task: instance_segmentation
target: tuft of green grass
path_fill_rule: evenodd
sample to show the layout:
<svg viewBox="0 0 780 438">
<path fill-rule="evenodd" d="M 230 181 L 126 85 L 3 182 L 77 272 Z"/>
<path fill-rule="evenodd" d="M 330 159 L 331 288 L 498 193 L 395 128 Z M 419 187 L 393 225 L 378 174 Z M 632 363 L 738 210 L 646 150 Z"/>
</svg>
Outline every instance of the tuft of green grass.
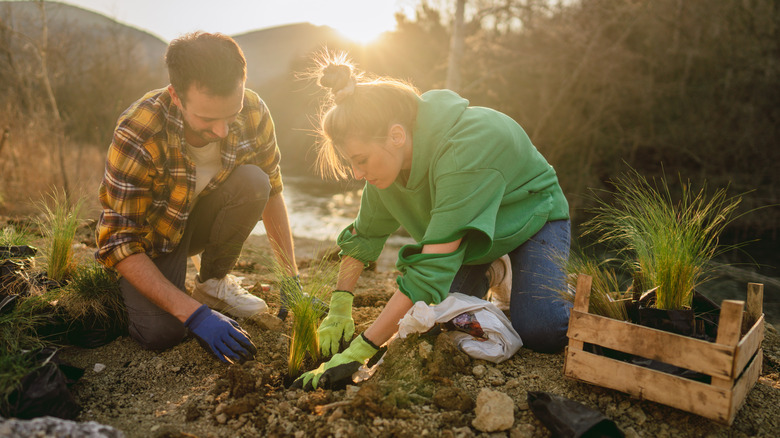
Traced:
<svg viewBox="0 0 780 438">
<path fill-rule="evenodd" d="M 32 234 L 27 229 L 20 229 L 12 225 L 7 225 L 0 230 L 0 246 L 17 246 L 30 245 L 33 240 Z"/>
<path fill-rule="evenodd" d="M 652 185 L 637 172 L 615 179 L 614 206 L 601 201 L 594 210 L 596 216 L 584 224 L 585 234 L 601 235 L 596 242 L 609 244 L 617 249 L 619 257 L 623 258 L 638 283 L 651 287 L 657 286 L 656 307 L 660 309 L 681 309 L 690 308 L 695 287 L 707 280 L 709 261 L 725 249 L 719 248 L 719 237 L 724 228 L 735 219 L 734 215 L 741 201 L 741 197 L 728 197 L 725 189 L 716 190 L 711 196 L 707 197 L 706 184 L 697 192 L 688 183 L 682 185 L 682 192 L 679 200 L 674 200 L 665 179 L 660 180 L 660 187 Z"/>
<path fill-rule="evenodd" d="M 625 300 L 630 299 L 633 293 L 622 290 L 617 271 L 610 266 L 613 260 L 598 261 L 580 252 L 572 252 L 567 259 L 563 261 L 564 271 L 567 275 L 567 289 L 563 291 L 557 291 L 562 298 L 573 303 L 574 301 L 578 274 L 585 274 L 592 277 L 592 284 L 589 302 L 589 313 L 603 316 L 619 320 L 628 321 L 629 317 L 625 305 Z"/>
<path fill-rule="evenodd" d="M 72 246 L 77 229 L 81 222 L 80 214 L 84 199 L 80 198 L 72 205 L 64 194 L 55 189 L 48 197 L 48 203 L 45 197 L 38 203 L 42 216 L 39 220 L 39 225 L 47 241 L 47 246 L 42 248 L 45 257 L 46 273 L 49 279 L 61 283 L 69 277 L 76 264 L 74 258 Z"/>
<path fill-rule="evenodd" d="M 95 326 L 102 327 L 126 325 L 126 313 L 125 306 L 118 280 L 115 274 L 94 262 L 90 262 L 84 265 L 77 266 L 72 272 L 70 282 L 62 290 L 62 295 L 58 303 L 64 308 L 70 319 L 81 321 L 87 326 Z"/>
<path fill-rule="evenodd" d="M 8 354 L 0 354 L 0 416 L 9 417 L 13 414 L 10 404 L 10 397 L 16 391 L 21 389 L 21 380 L 28 374 L 32 372 L 37 368 L 34 354 L 18 351 Z"/>
<path fill-rule="evenodd" d="M 284 304 L 292 317 L 288 361 L 288 378 L 295 378 L 301 374 L 307 358 L 314 362 L 320 360 L 318 330 L 320 321 L 325 315 L 324 304 L 329 297 L 338 274 L 338 264 L 327 260 L 323 258 L 309 267 L 305 276 L 301 276 L 302 291 L 294 287 L 289 289 L 293 291 L 285 300 Z M 287 275 L 285 269 L 278 262 L 274 261 L 274 274 L 281 279 L 280 287 Z"/>
</svg>

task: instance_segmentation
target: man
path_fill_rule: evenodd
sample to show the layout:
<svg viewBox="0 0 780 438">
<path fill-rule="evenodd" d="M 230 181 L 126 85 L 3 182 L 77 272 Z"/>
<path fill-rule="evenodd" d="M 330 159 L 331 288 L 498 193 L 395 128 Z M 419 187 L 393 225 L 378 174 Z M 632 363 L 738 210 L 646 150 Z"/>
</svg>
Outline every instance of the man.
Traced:
<svg viewBox="0 0 780 438">
<path fill-rule="evenodd" d="M 107 155 L 106 170 L 99 194 L 103 209 L 97 228 L 97 260 L 121 273 L 120 284 L 128 312 L 130 335 L 145 348 L 162 350 L 180 343 L 189 330 L 205 349 L 224 362 L 249 359 L 257 352 L 248 335 L 234 320 L 210 308 L 245 318 L 267 310 L 266 302 L 243 289 L 238 279 L 228 273 L 236 263 L 244 242 L 259 219 L 263 220 L 276 257 L 289 276 L 282 283 L 282 296 L 294 287 L 300 288 L 286 206 L 282 196 L 282 182 L 274 126 L 266 105 L 253 91 L 245 89 L 246 61 L 236 42 L 225 35 L 195 32 L 171 41 L 165 56 L 171 85 L 148 93 L 121 114 Z M 201 253 L 201 262 L 192 296 L 184 292 L 187 258 Z"/>
</svg>

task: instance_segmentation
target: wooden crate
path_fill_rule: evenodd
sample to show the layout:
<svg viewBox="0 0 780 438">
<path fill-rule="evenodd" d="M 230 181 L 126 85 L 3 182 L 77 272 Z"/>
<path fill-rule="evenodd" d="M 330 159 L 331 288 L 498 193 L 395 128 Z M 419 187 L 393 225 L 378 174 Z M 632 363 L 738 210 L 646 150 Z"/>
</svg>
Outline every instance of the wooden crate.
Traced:
<svg viewBox="0 0 780 438">
<path fill-rule="evenodd" d="M 568 332 L 569 344 L 565 353 L 564 373 L 567 377 L 627 393 L 635 397 L 667 405 L 730 425 L 749 392 L 759 377 L 762 361 L 761 344 L 764 332 L 763 299 L 763 284 L 748 284 L 747 305 L 742 301 L 726 300 L 722 302 L 716 342 L 712 343 L 588 313 L 592 278 L 582 274 L 578 279 L 575 301 L 571 314 Z M 586 343 L 597 345 L 618 351 L 662 362 L 712 376 L 711 383 L 707 384 L 584 351 L 582 346 Z"/>
</svg>

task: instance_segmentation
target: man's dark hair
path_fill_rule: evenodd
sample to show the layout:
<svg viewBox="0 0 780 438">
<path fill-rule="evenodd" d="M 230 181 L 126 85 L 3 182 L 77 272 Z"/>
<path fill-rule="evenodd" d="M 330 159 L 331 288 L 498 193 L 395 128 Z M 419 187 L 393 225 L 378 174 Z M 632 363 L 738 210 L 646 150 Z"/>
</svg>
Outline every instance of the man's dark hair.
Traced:
<svg viewBox="0 0 780 438">
<path fill-rule="evenodd" d="M 183 102 L 186 98 L 186 94 L 192 84 L 204 89 L 208 93 L 220 96 L 226 96 L 235 91 L 239 83 L 243 83 L 246 79 L 246 62 L 242 51 L 236 42 L 228 36 L 218 33 L 209 33 L 199 31 L 183 35 L 173 40 L 168 46 L 165 58 L 168 69 L 170 82 Z"/>
</svg>

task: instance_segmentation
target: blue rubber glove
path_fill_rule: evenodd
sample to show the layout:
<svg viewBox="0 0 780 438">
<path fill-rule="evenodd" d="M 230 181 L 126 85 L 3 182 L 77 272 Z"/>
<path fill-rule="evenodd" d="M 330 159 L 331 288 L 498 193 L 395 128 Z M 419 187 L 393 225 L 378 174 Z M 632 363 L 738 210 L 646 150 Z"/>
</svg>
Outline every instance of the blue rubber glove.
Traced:
<svg viewBox="0 0 780 438">
<path fill-rule="evenodd" d="M 222 362 L 231 363 L 235 361 L 243 361 L 253 359 L 258 349 L 252 344 L 248 334 L 232 319 L 218 312 L 214 311 L 204 304 L 200 307 L 188 318 L 184 324 L 196 337 L 200 345 Z"/>
<path fill-rule="evenodd" d="M 301 388 L 307 391 L 313 390 L 317 388 L 332 389 L 330 390 L 338 389 L 350 382 L 352 376 L 364 363 L 378 352 L 380 349 L 367 339 L 363 334 L 354 339 L 346 350 L 333 356 L 330 360 L 322 364 L 315 370 L 305 373 L 295 380 L 291 386 L 293 388 Z"/>
<path fill-rule="evenodd" d="M 327 357 L 335 354 L 339 351 L 342 344 L 346 345 L 352 338 L 355 328 L 352 316 L 352 305 L 354 296 L 351 292 L 338 290 L 333 292 L 331 296 L 329 313 L 323 320 L 318 329 L 318 335 L 321 353 Z"/>
<path fill-rule="evenodd" d="M 289 313 L 289 308 L 300 298 L 306 298 L 314 300 L 314 304 L 318 306 L 323 313 L 327 312 L 328 308 L 326 304 L 316 297 L 312 297 L 307 293 L 303 292 L 303 288 L 300 282 L 300 276 L 295 276 L 293 277 L 287 277 L 282 280 L 280 284 L 280 308 L 277 317 L 284 321 Z"/>
</svg>

